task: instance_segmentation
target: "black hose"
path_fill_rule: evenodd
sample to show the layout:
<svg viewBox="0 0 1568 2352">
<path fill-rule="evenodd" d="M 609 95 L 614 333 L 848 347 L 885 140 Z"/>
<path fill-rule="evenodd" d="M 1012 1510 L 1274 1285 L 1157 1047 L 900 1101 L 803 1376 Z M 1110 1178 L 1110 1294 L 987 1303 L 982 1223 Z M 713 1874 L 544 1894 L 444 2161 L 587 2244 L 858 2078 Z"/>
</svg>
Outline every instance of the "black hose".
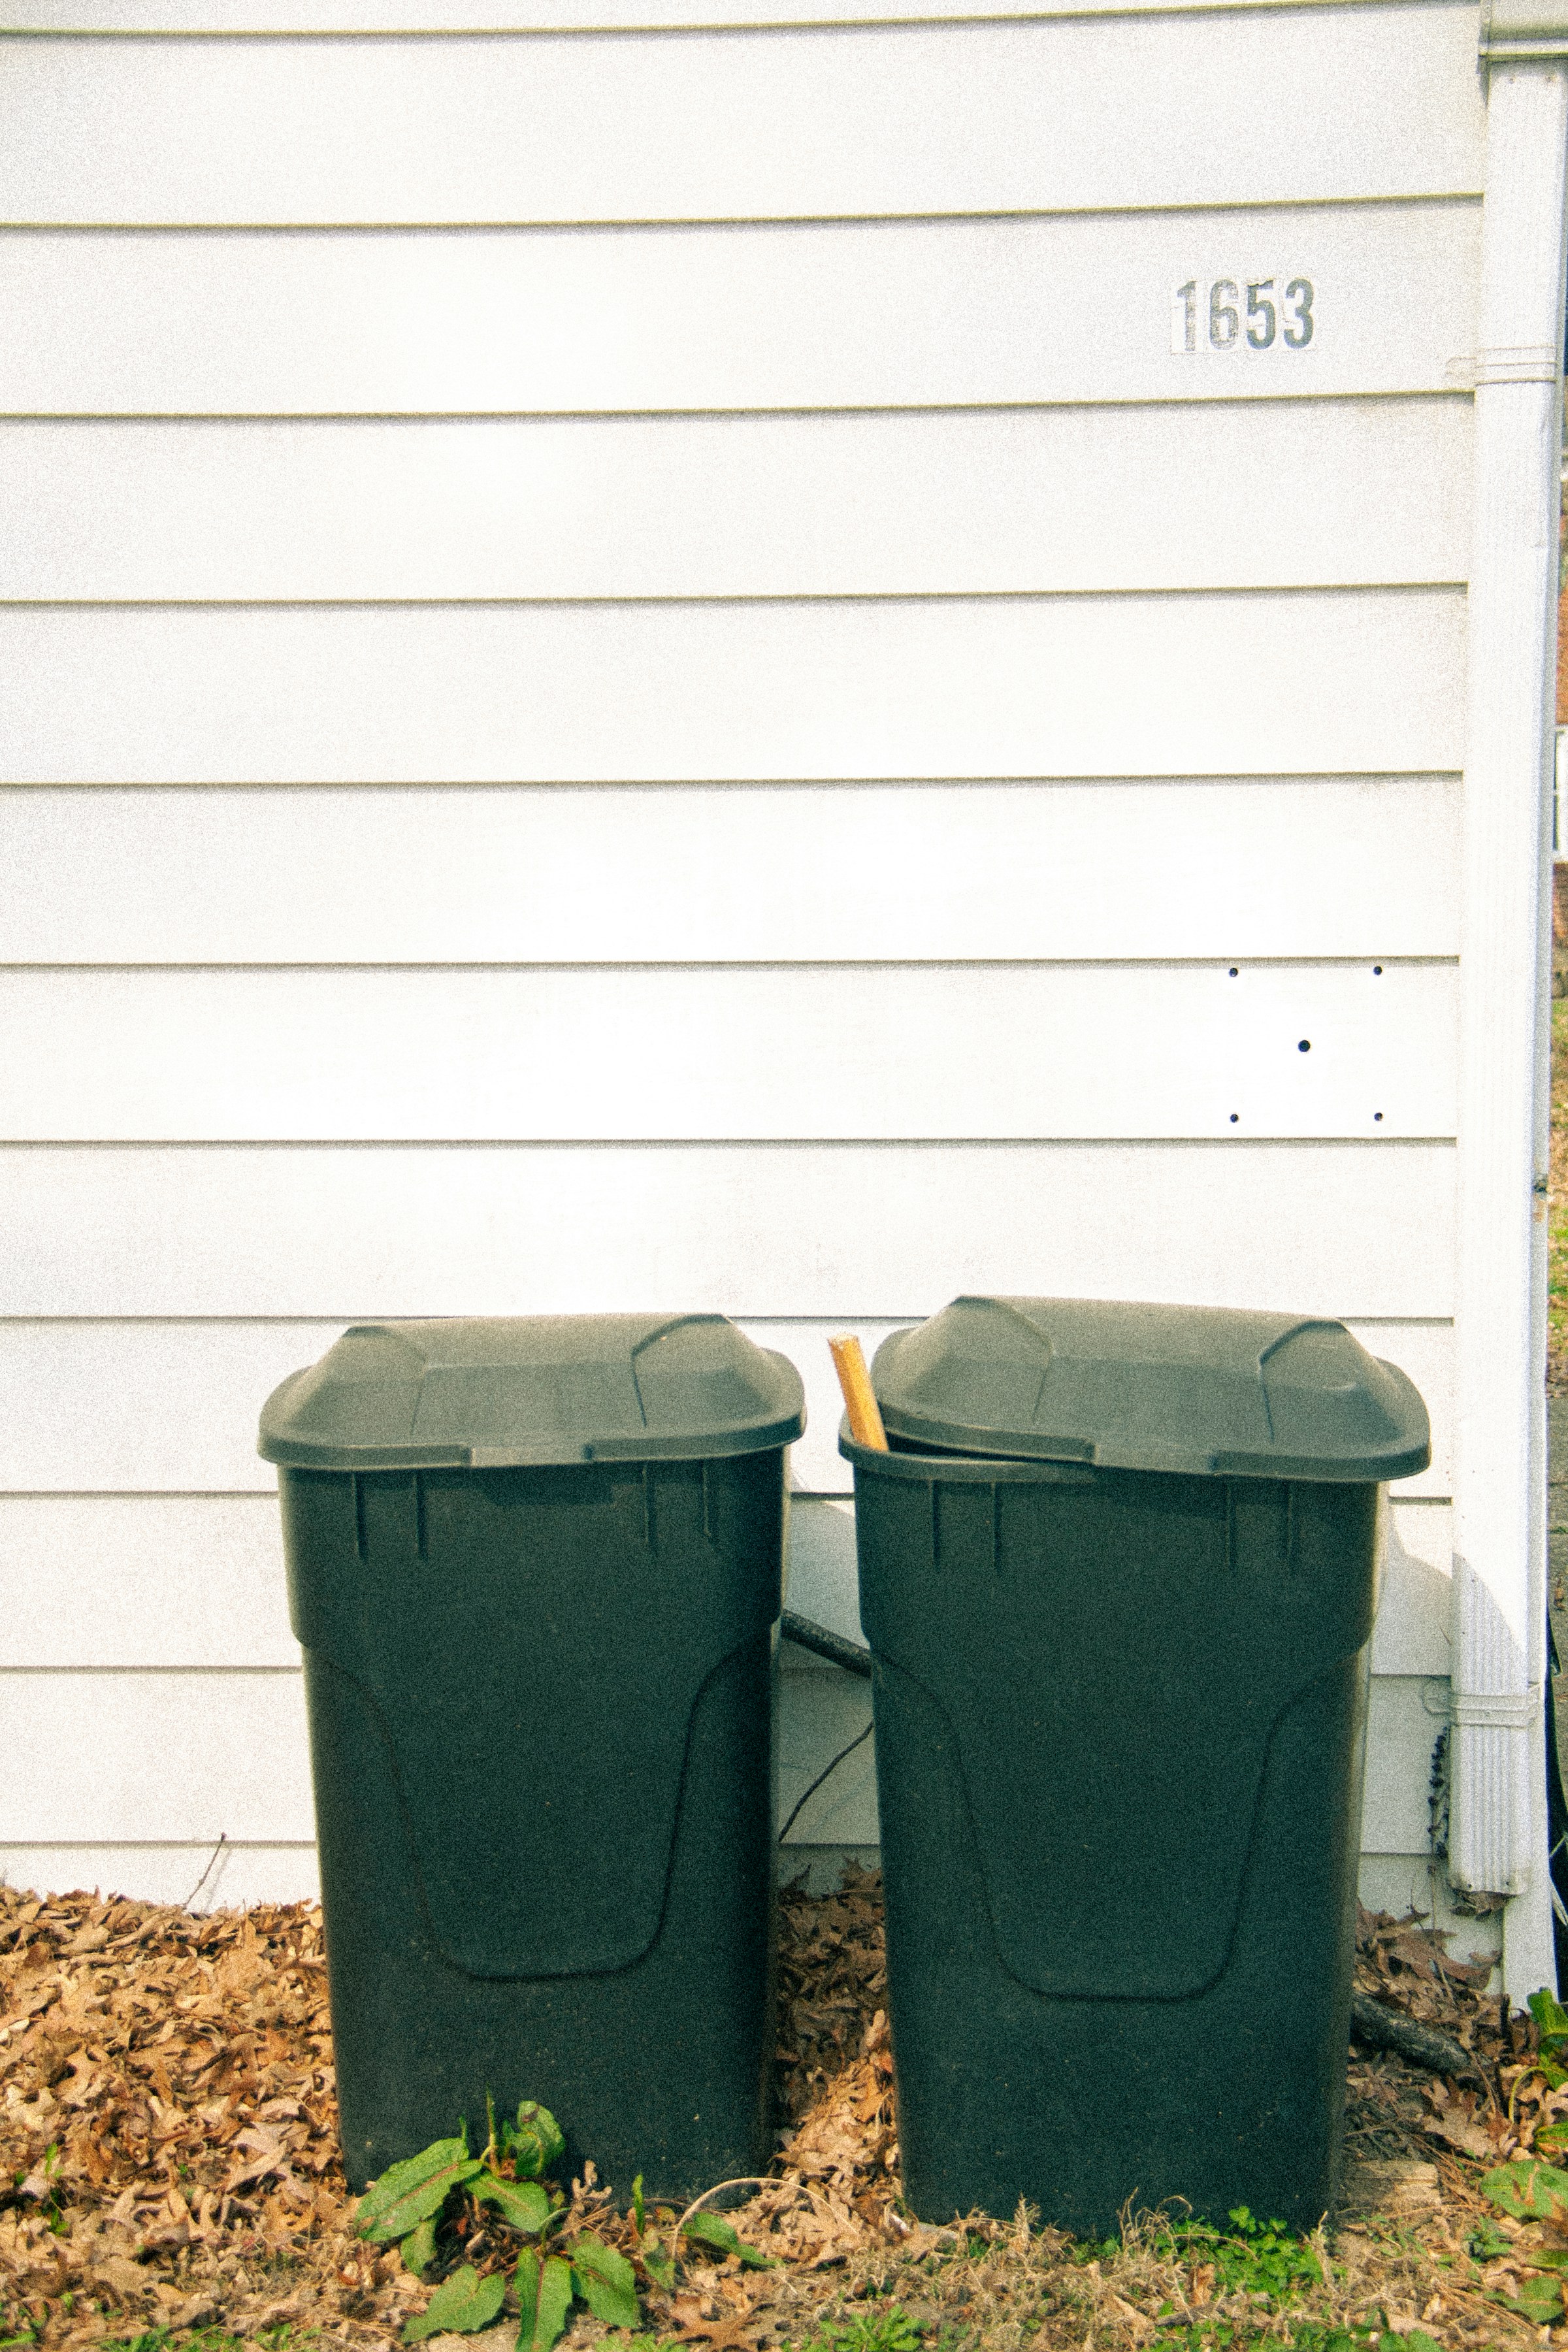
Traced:
<svg viewBox="0 0 1568 2352">
<path fill-rule="evenodd" d="M 785 1610 L 782 1615 L 781 1631 L 784 1638 L 825 1658 L 857 1675 L 869 1680 L 872 1672 L 870 1652 L 865 1647 L 805 1617 Z"/>
</svg>

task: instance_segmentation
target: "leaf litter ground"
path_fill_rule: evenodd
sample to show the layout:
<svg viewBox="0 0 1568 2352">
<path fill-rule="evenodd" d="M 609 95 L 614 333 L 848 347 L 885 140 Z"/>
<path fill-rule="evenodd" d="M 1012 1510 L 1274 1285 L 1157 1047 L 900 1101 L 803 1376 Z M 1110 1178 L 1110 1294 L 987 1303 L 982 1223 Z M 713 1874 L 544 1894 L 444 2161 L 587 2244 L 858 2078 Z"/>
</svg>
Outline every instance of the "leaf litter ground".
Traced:
<svg viewBox="0 0 1568 2352">
<path fill-rule="evenodd" d="M 1533 2156 L 1558 2163 L 1568 2142 L 1568 2095 L 1531 2019 L 1514 2018 L 1416 1922 L 1361 1915 L 1357 1988 L 1451 2035 L 1474 2059 L 1471 2072 L 1446 2082 L 1382 2053 L 1351 2053 L 1344 2197 L 1339 2214 L 1310 2242 L 1275 2236 L 1262 2216 L 1215 2232 L 1173 2213 L 1131 2219 L 1119 2242 L 1077 2244 L 1023 2213 L 931 2228 L 902 2210 L 878 1879 L 851 1869 L 835 1895 L 787 1889 L 781 1899 L 780 2150 L 770 2182 L 730 2216 L 768 2269 L 689 2246 L 670 2290 L 638 2268 L 643 2330 L 608 2335 L 609 2351 L 647 2352 L 654 2342 L 752 2352 L 788 2344 L 820 2352 L 991 2352 L 1172 2346 L 1192 2352 L 1283 2342 L 1314 2352 L 1568 2342 L 1560 2289 L 1568 2238 L 1539 2174 L 1509 2212 L 1480 2184 Z M 258 2341 L 267 2352 L 392 2346 L 458 2269 L 511 2279 L 522 2240 L 478 2206 L 451 2221 L 422 2280 L 357 2234 L 339 2159 L 321 1913 L 310 1904 L 208 1914 L 85 1895 L 39 1898 L 0 1887 L 0 2347 L 127 2345 L 150 2352 L 218 2352 L 228 2340 Z M 586 2233 L 638 2258 L 635 2225 L 589 2170 L 571 2184 L 562 2251 Z M 505 2344 L 517 2326 L 504 2318 L 485 2336 L 433 2338 L 437 2346 Z M 583 2314 L 565 2344 L 586 2348 L 608 2332 Z"/>
</svg>

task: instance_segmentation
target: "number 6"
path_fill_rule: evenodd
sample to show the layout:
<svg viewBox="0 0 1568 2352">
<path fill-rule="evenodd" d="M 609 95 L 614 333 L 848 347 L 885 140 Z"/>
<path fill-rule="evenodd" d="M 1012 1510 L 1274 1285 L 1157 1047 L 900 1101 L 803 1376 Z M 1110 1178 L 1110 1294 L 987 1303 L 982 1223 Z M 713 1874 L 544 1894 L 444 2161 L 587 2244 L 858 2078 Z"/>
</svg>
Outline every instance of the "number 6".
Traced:
<svg viewBox="0 0 1568 2352">
<path fill-rule="evenodd" d="M 1235 305 L 1239 299 L 1237 284 L 1229 280 L 1218 280 L 1212 286 L 1209 309 L 1209 339 L 1212 347 L 1217 350 L 1227 350 L 1235 347 L 1238 339 L 1240 325 L 1238 312 Z M 1222 302 L 1221 296 L 1229 296 L 1229 301 Z"/>
</svg>

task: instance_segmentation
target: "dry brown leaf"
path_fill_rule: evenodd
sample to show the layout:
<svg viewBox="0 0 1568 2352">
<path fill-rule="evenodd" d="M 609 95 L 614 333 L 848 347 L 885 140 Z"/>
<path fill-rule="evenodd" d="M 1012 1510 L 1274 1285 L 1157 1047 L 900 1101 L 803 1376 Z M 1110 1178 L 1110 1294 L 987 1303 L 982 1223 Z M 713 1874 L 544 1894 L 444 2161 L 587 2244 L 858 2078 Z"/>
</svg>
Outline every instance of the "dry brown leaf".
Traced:
<svg viewBox="0 0 1568 2352">
<path fill-rule="evenodd" d="M 1462 2154 L 1482 2163 L 1491 2163 L 1497 2152 L 1496 2143 L 1486 2129 L 1459 2116 L 1444 2116 L 1426 2119 L 1422 2128 L 1427 2136 L 1440 2139 Z"/>
<path fill-rule="evenodd" d="M 0 1889 L 0 2077 L 11 2167 L 42 2192 L 0 2211 L 0 2291 L 44 2329 L 37 2352 L 89 2352 L 82 2298 L 102 2305 L 101 2332 L 129 2334 L 153 2315 L 176 2328 L 218 2324 L 247 2341 L 269 2325 L 295 2324 L 326 2352 L 388 2352 L 428 2288 L 357 2242 L 339 2156 L 319 1912 L 307 1905 L 210 1916 L 80 1895 L 44 1900 Z M 665 2321 L 663 2298 L 652 2297 L 652 2325 L 724 2352 L 800 2339 L 868 2279 L 906 2277 L 916 2299 L 927 2290 L 904 2264 L 936 2255 L 944 2277 L 976 2281 L 966 2320 L 983 2334 L 1019 2277 L 1044 2281 L 1065 2241 L 973 2217 L 960 2231 L 932 2229 L 900 2212 L 899 2151 L 878 1882 L 852 1871 L 836 1896 L 784 1890 L 778 2077 L 789 2130 L 773 2179 L 736 2222 L 777 2267 L 744 2277 L 704 2269 L 707 2290 Z M 1427 2240 L 1452 2258 L 1480 2211 L 1477 2149 L 1506 2128 L 1497 2068 L 1510 2069 L 1521 2145 L 1568 2104 L 1531 2071 L 1533 2026 L 1517 2019 L 1506 2032 L 1481 1971 L 1455 1969 L 1420 1924 L 1363 1914 L 1357 1925 L 1359 1981 L 1474 2051 L 1485 2074 L 1445 2091 L 1384 2054 L 1352 2061 L 1347 2143 L 1354 2200 L 1401 2222 L 1387 2243 L 1342 2230 L 1342 2316 L 1365 2310 L 1374 2291 L 1400 2311 L 1430 2310 L 1437 2284 L 1448 2300 L 1429 2330 L 1453 2344 L 1524 2345 L 1531 2332 L 1421 2252 Z M 1094 2338 L 1103 2352 L 1145 2352 L 1154 2330 L 1146 2311 L 1184 2302 L 1194 2283 L 1184 2268 L 1138 2252 L 1135 2232 L 1124 2255 L 1063 2273 L 1092 2292 Z M 574 2221 L 634 2252 L 628 2224 L 591 2180 L 574 2202 Z M 1068 2299 L 1037 2337 L 1039 2352 L 1082 2346 L 1084 2324 Z M 597 2324 L 578 2319 L 570 2352 L 590 2352 Z M 62 2200 L 68 2235 L 53 2236 L 47 2209 Z M 1517 2278 L 1529 2257 L 1523 2247 L 1499 2273 Z"/>
</svg>

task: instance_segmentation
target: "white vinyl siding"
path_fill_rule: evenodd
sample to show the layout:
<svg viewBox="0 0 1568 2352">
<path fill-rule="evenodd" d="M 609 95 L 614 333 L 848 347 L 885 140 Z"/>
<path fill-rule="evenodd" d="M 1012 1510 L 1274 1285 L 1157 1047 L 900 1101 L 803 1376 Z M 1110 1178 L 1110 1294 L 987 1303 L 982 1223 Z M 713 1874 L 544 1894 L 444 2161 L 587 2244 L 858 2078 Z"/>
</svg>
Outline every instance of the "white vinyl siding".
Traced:
<svg viewBox="0 0 1568 2352">
<path fill-rule="evenodd" d="M 1455 1125 L 1455 974 L 1451 963 L 1344 965 L 878 965 L 847 977 L 841 967 L 461 971 L 37 971 L 0 978 L 0 1023 L 19 1043 L 0 1071 L 0 1139 L 209 1141 L 575 1140 L 935 1140 L 1304 1137 L 1447 1138 Z"/>
<path fill-rule="evenodd" d="M 0 607 L 0 735 L 10 777 L 38 782 L 462 782 L 1098 776 L 1457 769 L 1463 756 L 1464 604 L 1461 589 L 1403 587 L 1372 591 L 970 598 L 256 607 Z"/>
<path fill-rule="evenodd" d="M 1221 400 L 1450 393 L 1468 384 L 1480 206 L 1459 199 L 1345 206 L 610 229 L 148 233 L 34 232 L 0 239 L 0 414 L 63 415 L 591 413 Z M 1301 273 L 1318 289 L 1314 338 L 1303 349 L 1176 354 L 1169 347 L 1173 287 L 1188 278 L 1289 280 Z"/>
<path fill-rule="evenodd" d="M 0 63 L 0 100 L 12 123 L 0 163 L 0 209 L 28 223 L 205 224 L 579 223 L 1097 210 L 1479 192 L 1485 120 L 1472 60 L 1473 9 L 1447 2 L 1458 37 L 1432 41 L 1432 0 L 1350 12 L 1258 10 L 1227 26 L 1219 73 L 1213 31 L 1200 16 L 805 31 L 766 41 L 722 31 L 691 37 L 360 43 L 84 42 L 68 75 L 48 45 L 13 44 Z"/>
<path fill-rule="evenodd" d="M 0 933 L 17 965 L 742 963 L 1208 959 L 1227 969 L 1237 958 L 1452 958 L 1458 951 L 1458 777 L 1398 773 L 1375 777 L 702 787 L 0 790 Z"/>
<path fill-rule="evenodd" d="M 403 1315 L 626 1310 L 626 1301 L 719 1301 L 735 1317 L 851 1314 L 858 1299 L 914 1316 L 962 1291 L 1232 1302 L 1243 1272 L 1253 1305 L 1391 1318 L 1443 1318 L 1451 1313 L 1454 1152 L 1446 1142 L 1062 1143 L 416 1146 L 20 1146 L 0 1155 L 0 1212 L 11 1258 L 0 1281 L 0 1314 L 353 1317 L 374 1300 Z"/>
<path fill-rule="evenodd" d="M 1219 402 L 1198 410 L 1077 406 L 893 414 L 304 422 L 44 422 L 0 424 L 0 502 L 16 521 L 0 545 L 0 599 L 26 600 L 258 601 L 984 594 L 1326 587 L 1463 582 L 1468 565 L 1470 398 L 1452 394 L 1364 403 Z"/>
<path fill-rule="evenodd" d="M 825 1332 L 881 1333 L 967 1289 L 1249 1304 L 1341 1316 L 1415 1377 L 1434 1411 L 1434 1466 L 1396 1494 L 1379 1629 L 1365 1843 L 1378 1885 L 1424 1868 L 1430 1716 L 1448 1672 L 1458 862 L 1482 110 L 1470 0 L 1246 9 L 1015 10 L 945 24 L 927 6 L 796 7 L 791 28 L 648 30 L 702 19 L 680 0 L 498 2 L 477 37 L 457 1 L 14 3 L 7 24 L 73 37 L 0 41 L 0 1378 L 16 1402 L 0 1430 L 0 1700 L 20 1769 L 0 1801 L 0 1872 L 184 1897 L 226 1839 L 204 1899 L 259 1899 L 314 1885 L 297 1657 L 284 1614 L 273 1474 L 252 1452 L 262 1397 L 358 1317 L 713 1305 L 801 1364 L 813 1422 L 793 1461 L 792 1605 L 853 1633 L 853 1532 Z M 1174 288 L 1273 276 L 1314 282 L 1313 341 L 1255 353 L 1171 351 Z M 785 1808 L 865 1717 L 865 1687 L 790 1652 L 782 1738 Z M 805 1856 L 877 1840 L 868 1742 L 791 1833 Z"/>
</svg>

